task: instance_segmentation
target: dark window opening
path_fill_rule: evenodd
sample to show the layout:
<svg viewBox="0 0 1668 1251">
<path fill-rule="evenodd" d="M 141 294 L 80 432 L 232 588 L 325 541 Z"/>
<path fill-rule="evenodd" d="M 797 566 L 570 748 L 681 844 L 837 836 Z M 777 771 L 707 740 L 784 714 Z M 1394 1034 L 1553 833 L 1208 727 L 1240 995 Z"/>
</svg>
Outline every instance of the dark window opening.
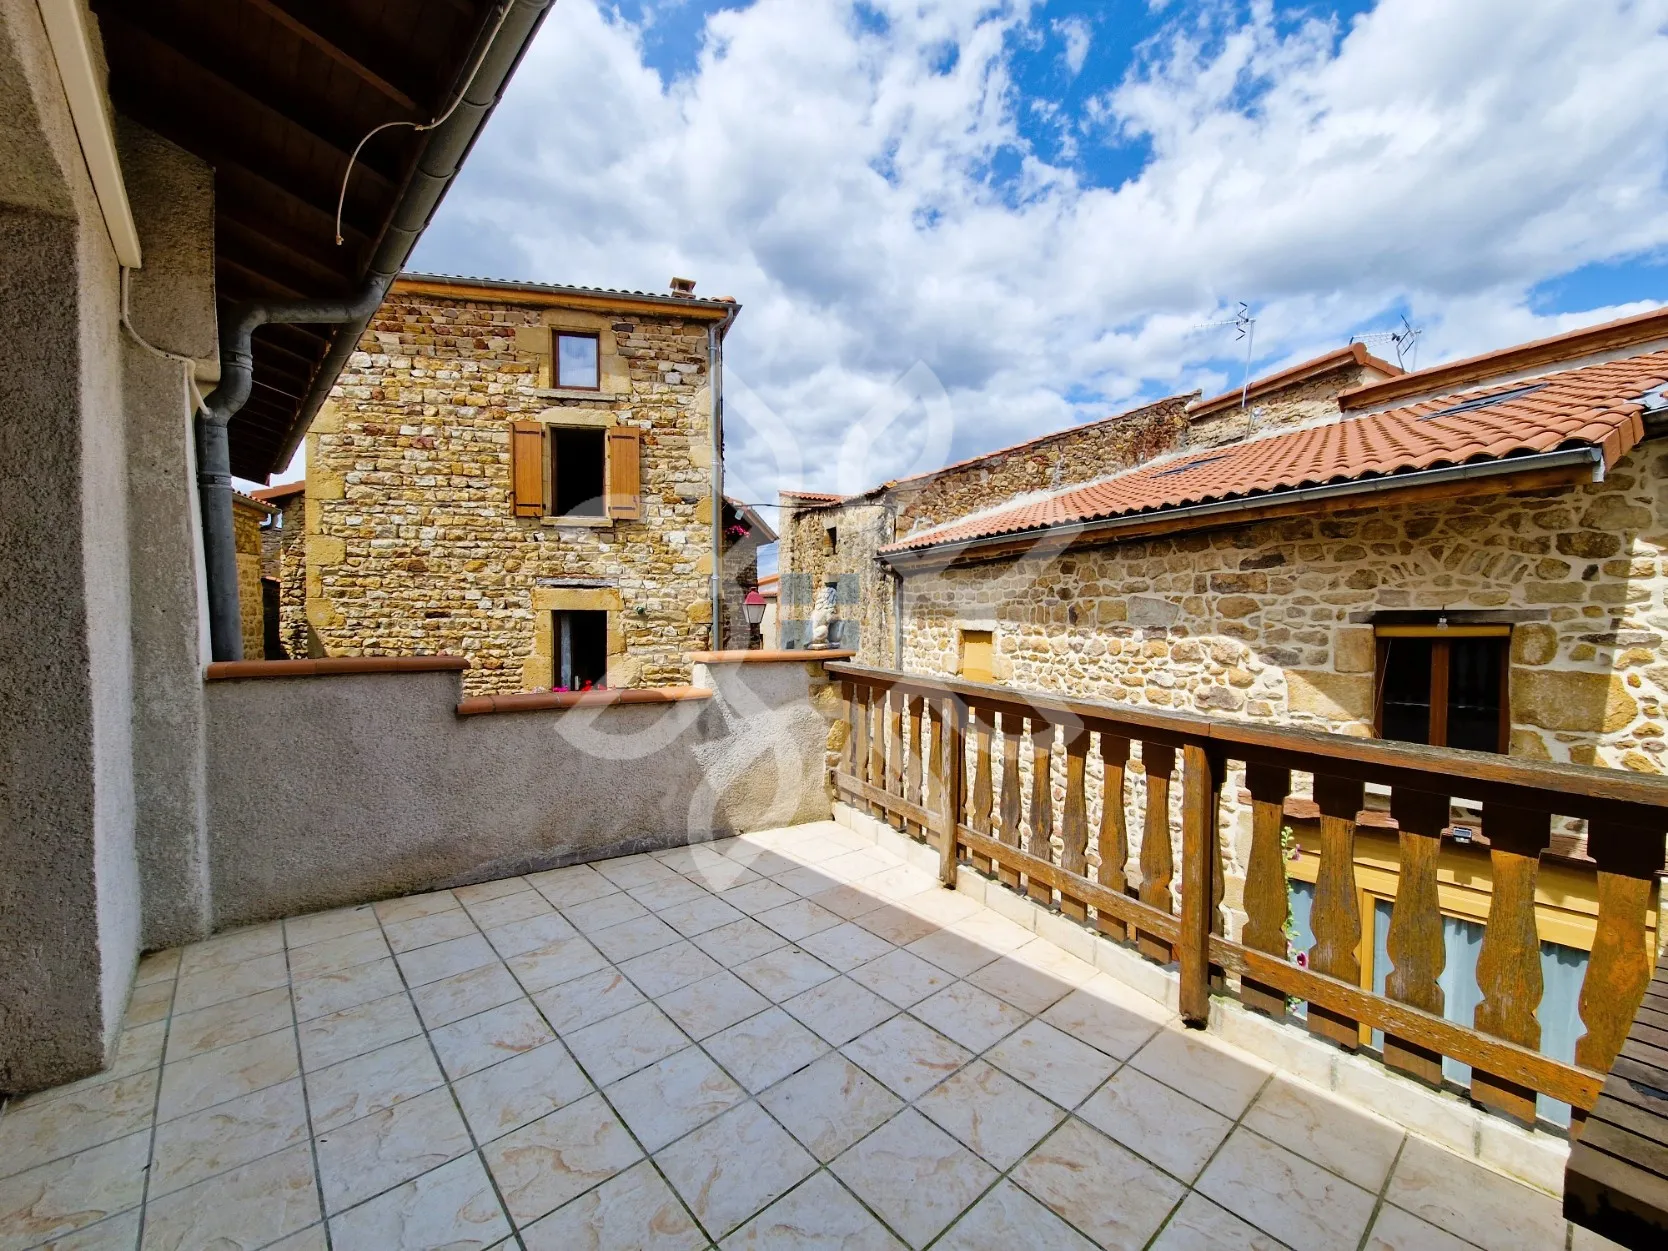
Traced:
<svg viewBox="0 0 1668 1251">
<path fill-rule="evenodd" d="M 583 389 L 600 389 L 599 342 L 597 335 L 560 333 L 556 336 L 555 373 L 554 385 L 558 388 Z"/>
<path fill-rule="evenodd" d="M 278 580 L 273 578 L 262 578 L 261 583 L 263 622 L 263 654 L 265 659 L 272 660 L 287 659 L 282 641 L 281 618 L 281 589 Z"/>
<path fill-rule="evenodd" d="M 1503 753 L 1508 750 L 1510 732 L 1507 690 L 1509 637 L 1504 633 L 1450 636 L 1444 631 L 1419 632 L 1399 629 L 1393 634 L 1380 634 L 1378 645 L 1377 734 L 1384 739 L 1479 751 Z"/>
<path fill-rule="evenodd" d="M 605 432 L 599 429 L 550 427 L 554 513 L 559 516 L 605 516 Z"/>
<path fill-rule="evenodd" d="M 826 550 L 828 554 L 834 554 L 838 552 L 839 545 L 838 526 L 827 526 L 825 529 L 827 544 Z"/>
<path fill-rule="evenodd" d="M 555 653 L 554 689 L 572 691 L 606 688 L 608 612 L 597 610 L 555 611 L 553 618 Z"/>
</svg>

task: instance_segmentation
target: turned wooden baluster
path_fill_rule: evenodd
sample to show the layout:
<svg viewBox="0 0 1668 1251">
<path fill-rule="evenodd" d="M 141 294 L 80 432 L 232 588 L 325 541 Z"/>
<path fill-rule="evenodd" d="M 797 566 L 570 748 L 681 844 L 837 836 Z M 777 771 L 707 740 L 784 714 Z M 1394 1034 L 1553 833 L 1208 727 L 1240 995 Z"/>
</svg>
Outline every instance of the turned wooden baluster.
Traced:
<svg viewBox="0 0 1668 1251">
<path fill-rule="evenodd" d="M 851 776 L 856 777 L 856 730 L 859 719 L 858 689 L 855 684 L 848 680 L 841 683 L 846 706 L 845 718 L 846 724 L 846 738 L 839 766 L 842 771 Z"/>
<path fill-rule="evenodd" d="M 1184 746 L 1182 895 L 1180 919 L 1179 970 L 1180 1013 L 1188 1023 L 1202 1027 L 1208 1020 L 1211 974 L 1208 956 L 1209 942 L 1219 910 L 1220 845 L 1219 820 L 1222 760 L 1200 745 L 1190 743 Z"/>
<path fill-rule="evenodd" d="M 1141 901 L 1166 913 L 1173 912 L 1172 882 L 1174 874 L 1174 862 L 1170 831 L 1169 802 L 1170 781 L 1175 767 L 1174 747 L 1144 741 L 1142 745 L 1142 764 L 1146 779 L 1146 797 L 1140 863 L 1142 878 L 1139 895 Z M 1143 955 L 1160 963 L 1168 963 L 1175 957 L 1170 943 L 1161 937 L 1137 930 L 1137 946 Z"/>
<path fill-rule="evenodd" d="M 929 700 L 926 705 L 927 739 L 923 744 L 924 765 L 926 773 L 926 797 L 923 805 L 931 817 L 935 817 L 943 811 L 944 795 L 944 731 L 943 708 L 937 701 Z"/>
<path fill-rule="evenodd" d="M 872 698 L 872 688 L 860 684 L 857 688 L 855 712 L 852 724 L 852 748 L 851 775 L 860 782 L 868 780 L 869 751 L 868 740 L 871 722 L 870 705 Z M 859 807 L 866 810 L 870 805 L 860 797 L 856 802 Z"/>
<path fill-rule="evenodd" d="M 908 739 L 905 772 L 905 796 L 911 804 L 923 805 L 923 699 L 917 695 L 907 699 Z M 923 836 L 922 827 L 912 821 L 906 823 L 906 831 L 917 840 Z"/>
<path fill-rule="evenodd" d="M 992 768 L 992 738 L 994 715 L 988 708 L 974 707 L 973 712 L 975 744 L 975 766 L 968 825 L 978 833 L 990 835 L 992 830 L 993 785 Z M 975 870 L 988 876 L 993 871 L 990 857 L 974 854 L 972 859 Z"/>
<path fill-rule="evenodd" d="M 955 888 L 959 855 L 959 830 L 965 804 L 966 727 L 965 708 L 959 700 L 948 699 L 945 704 L 940 724 L 945 727 L 944 776 L 944 813 L 940 845 L 940 881 L 945 887 Z"/>
<path fill-rule="evenodd" d="M 1535 893 L 1540 852 L 1550 844 L 1551 813 L 1484 802 L 1481 829 L 1489 843 L 1493 885 L 1487 921 L 1478 958 L 1476 980 L 1482 996 L 1472 1022 L 1478 1030 L 1533 1049 L 1539 1047 L 1541 1030 L 1536 1014 L 1544 989 L 1535 916 Z M 1527 1124 L 1535 1123 L 1535 1090 L 1474 1067 L 1472 1077 L 1472 1098 Z"/>
<path fill-rule="evenodd" d="M 902 708 L 904 697 L 901 692 L 894 690 L 889 693 L 888 706 L 886 788 L 891 794 L 903 797 L 903 761 Z M 893 827 L 901 830 L 904 824 L 901 817 L 893 816 L 888 818 Z"/>
<path fill-rule="evenodd" d="M 1391 967 L 1386 978 L 1385 992 L 1388 997 L 1440 1016 L 1446 999 L 1438 980 L 1445 966 L 1446 954 L 1437 883 L 1441 831 L 1449 824 L 1450 797 L 1396 787 L 1392 795 L 1391 812 L 1399 827 L 1399 876 L 1386 943 Z M 1383 1045 L 1384 1064 L 1421 1081 L 1438 1086 L 1442 1081 L 1441 1053 L 1386 1032 Z"/>
<path fill-rule="evenodd" d="M 1091 732 L 1081 726 L 1070 733 L 1066 743 L 1066 785 L 1061 826 L 1062 848 L 1060 866 L 1065 872 L 1081 877 L 1087 876 L 1088 815 L 1085 789 L 1087 756 Z M 1087 903 L 1062 889 L 1060 907 L 1064 915 L 1078 922 L 1087 922 Z"/>
<path fill-rule="evenodd" d="M 1032 788 L 1030 804 L 1028 852 L 1035 857 L 1052 862 L 1053 858 L 1052 842 L 1054 827 L 1052 784 L 1052 750 L 1055 734 L 1054 724 L 1033 717 L 1031 734 L 1032 750 Z M 1045 883 L 1028 878 L 1027 889 L 1031 899 L 1045 906 L 1052 904 L 1052 888 Z"/>
<path fill-rule="evenodd" d="M 1359 949 L 1361 934 L 1354 861 L 1355 822 L 1363 802 L 1363 784 L 1359 781 L 1315 774 L 1314 799 L 1320 810 L 1320 864 L 1311 919 L 1315 942 L 1310 954 L 1310 968 L 1356 986 L 1360 981 Z M 1313 1003 L 1308 1008 L 1308 1031 L 1353 1051 L 1360 1045 L 1359 1022 L 1342 1014 Z"/>
<path fill-rule="evenodd" d="M 1586 1030 L 1576 1045 L 1575 1062 L 1597 1072 L 1607 1072 L 1620 1051 L 1652 976 L 1651 952 L 1645 927 L 1646 913 L 1652 902 L 1652 888 L 1663 861 L 1664 827 L 1631 825 L 1595 817 L 1589 824 L 1588 851 L 1597 862 L 1598 910 L 1595 938 L 1578 1005 Z"/>
<path fill-rule="evenodd" d="M 868 775 L 871 785 L 880 790 L 889 789 L 886 770 L 885 737 L 886 705 L 889 692 L 883 688 L 875 688 L 872 693 Z M 871 814 L 879 820 L 890 820 L 889 810 L 882 804 L 874 801 L 870 806 Z"/>
<path fill-rule="evenodd" d="M 1000 723 L 1003 736 L 1003 770 L 1000 801 L 1000 827 L 999 834 L 1001 841 L 1016 848 L 1021 845 L 1021 812 L 1020 741 L 1024 733 L 1024 718 L 1017 713 L 1001 712 Z M 1020 877 L 1013 869 L 999 864 L 998 877 L 1002 885 L 1018 890 Z"/>
<path fill-rule="evenodd" d="M 1252 833 L 1244 889 L 1244 901 L 1247 918 L 1241 941 L 1247 946 L 1285 960 L 1290 958 L 1287 924 L 1289 915 L 1289 891 L 1281 833 L 1285 823 L 1284 802 L 1290 792 L 1291 770 L 1263 764 L 1247 764 L 1246 783 L 1252 797 Z M 1241 996 L 1243 1005 L 1281 1020 L 1286 1014 L 1286 995 L 1281 991 L 1249 977 L 1242 977 Z"/>
<path fill-rule="evenodd" d="M 1125 805 L 1125 773 L 1130 754 L 1130 740 L 1103 731 L 1100 736 L 1103 777 L 1102 811 L 1097 843 L 1099 860 L 1098 879 L 1101 884 L 1121 894 L 1129 891 L 1126 869 L 1129 854 Z M 1128 940 L 1128 928 L 1123 921 L 1104 914 L 1097 914 L 1097 924 L 1100 932 L 1118 941 Z"/>
</svg>

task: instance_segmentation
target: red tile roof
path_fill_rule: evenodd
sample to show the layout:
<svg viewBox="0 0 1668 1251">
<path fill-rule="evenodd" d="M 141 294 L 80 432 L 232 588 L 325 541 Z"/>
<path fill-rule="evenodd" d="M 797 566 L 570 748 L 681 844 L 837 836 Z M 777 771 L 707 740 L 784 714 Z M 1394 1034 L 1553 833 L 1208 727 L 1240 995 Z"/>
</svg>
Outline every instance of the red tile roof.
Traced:
<svg viewBox="0 0 1668 1251">
<path fill-rule="evenodd" d="M 1660 351 L 1547 375 L 1533 380 L 1437 397 L 1404 407 L 1167 457 L 1091 484 L 1012 503 L 914 534 L 881 550 L 883 554 L 974 543 L 1010 535 L 1294 489 L 1585 446 L 1600 448 L 1605 465 L 1612 465 L 1644 436 L 1640 396 L 1668 381 L 1668 351 Z M 1493 396 L 1503 398 L 1455 412 L 1459 405 Z"/>
<path fill-rule="evenodd" d="M 296 495 L 305 493 L 307 483 L 303 480 L 254 490 L 249 494 L 256 499 L 272 503 L 279 503 Z"/>
</svg>

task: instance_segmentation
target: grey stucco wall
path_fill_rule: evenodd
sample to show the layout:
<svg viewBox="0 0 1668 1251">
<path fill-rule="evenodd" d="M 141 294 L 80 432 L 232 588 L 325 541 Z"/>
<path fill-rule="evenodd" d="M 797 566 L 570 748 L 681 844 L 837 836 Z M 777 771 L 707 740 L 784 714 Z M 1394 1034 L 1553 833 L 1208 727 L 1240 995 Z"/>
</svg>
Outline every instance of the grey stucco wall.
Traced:
<svg viewBox="0 0 1668 1251">
<path fill-rule="evenodd" d="M 452 672 L 216 681 L 207 684 L 210 836 L 215 922 L 218 927 L 631 852 L 696 842 L 723 834 L 827 817 L 830 811 L 822 771 L 829 687 L 816 664 L 698 666 L 695 681 L 716 691 L 708 701 L 457 717 L 460 677 Z"/>
</svg>

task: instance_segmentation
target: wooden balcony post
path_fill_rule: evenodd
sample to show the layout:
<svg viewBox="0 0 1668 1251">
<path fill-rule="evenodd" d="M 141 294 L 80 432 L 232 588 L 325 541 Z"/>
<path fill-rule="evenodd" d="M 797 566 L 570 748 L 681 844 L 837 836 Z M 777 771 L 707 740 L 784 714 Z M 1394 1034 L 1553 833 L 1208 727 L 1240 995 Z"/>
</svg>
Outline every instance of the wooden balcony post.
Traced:
<svg viewBox="0 0 1668 1251">
<path fill-rule="evenodd" d="M 1354 985 L 1359 985 L 1360 916 L 1356 890 L 1354 855 L 1356 819 L 1363 802 L 1363 784 L 1359 781 L 1318 774 L 1314 776 L 1314 797 L 1320 812 L 1320 861 L 1311 925 L 1316 941 L 1309 957 L 1312 969 Z M 1307 1019 L 1309 1032 L 1353 1051 L 1359 1046 L 1359 1022 L 1342 1014 L 1311 1002 Z"/>
<path fill-rule="evenodd" d="M 1220 901 L 1214 886 L 1220 858 L 1219 819 L 1222 762 L 1202 745 L 1190 743 L 1184 746 L 1182 882 L 1181 917 L 1179 950 L 1181 1015 L 1189 1024 L 1202 1028 L 1208 1023 L 1210 992 L 1209 942 Z"/>
<path fill-rule="evenodd" d="M 1595 819 L 1589 824 L 1588 851 L 1597 862 L 1598 911 L 1595 938 L 1580 996 L 1579 1010 L 1586 1029 L 1576 1046 L 1575 1062 L 1599 1073 L 1609 1070 L 1620 1051 L 1652 976 L 1652 953 L 1649 947 L 1645 922 L 1655 880 L 1663 865 L 1664 828 Z"/>
<path fill-rule="evenodd" d="M 1129 892 L 1126 869 L 1129 854 L 1125 806 L 1125 773 L 1130 754 L 1130 739 L 1102 730 L 1100 737 L 1103 777 L 1102 808 L 1097 844 L 1099 863 L 1098 876 L 1101 884 L 1121 894 Z M 1123 921 L 1104 915 L 1096 915 L 1100 932 L 1118 941 L 1125 941 L 1129 938 L 1128 928 Z"/>
<path fill-rule="evenodd" d="M 852 762 L 851 773 L 858 781 L 868 781 L 869 753 L 868 741 L 871 722 L 870 705 L 872 698 L 872 688 L 864 683 L 857 686 L 852 723 Z"/>
<path fill-rule="evenodd" d="M 937 815 L 942 809 L 944 801 L 943 785 L 944 779 L 944 731 L 943 708 L 938 701 L 929 699 L 926 703 L 925 714 L 925 728 L 927 736 L 923 744 L 923 763 L 925 771 L 925 797 L 921 804 L 931 814 Z"/>
<path fill-rule="evenodd" d="M 847 730 L 840 766 L 849 775 L 856 777 L 856 728 L 858 720 L 857 688 L 855 683 L 848 679 L 842 681 L 842 692 L 845 702 L 845 718 Z"/>
<path fill-rule="evenodd" d="M 1026 850 L 1032 855 L 1052 863 L 1054 820 L 1052 785 L 1052 751 L 1056 728 L 1052 723 L 1033 717 L 1031 734 L 1033 778 L 1029 817 L 1029 838 Z M 1048 884 L 1027 878 L 1027 890 L 1032 900 L 1046 907 L 1052 905 L 1053 891 Z"/>
<path fill-rule="evenodd" d="M 908 739 L 904 783 L 904 796 L 910 803 L 919 805 L 923 803 L 922 785 L 923 755 L 923 699 L 919 696 L 910 696 L 907 701 Z M 906 822 L 906 831 L 917 839 L 923 836 L 922 829 L 912 822 Z"/>
<path fill-rule="evenodd" d="M 992 750 L 993 714 L 988 708 L 974 707 L 973 712 L 975 735 L 975 769 L 968 824 L 978 833 L 989 835 L 992 830 L 992 809 L 993 803 Z M 990 857 L 975 854 L 972 858 L 975 870 L 987 876 L 993 871 Z"/>
<path fill-rule="evenodd" d="M 1002 842 L 1017 848 L 1021 845 L 1021 789 L 1019 759 L 1020 740 L 1024 732 L 1024 717 L 1004 710 L 999 716 L 1003 740 L 1003 770 L 1001 784 L 999 836 Z M 998 866 L 998 877 L 1002 885 L 1018 890 L 1019 876 L 1012 868 Z"/>
<path fill-rule="evenodd" d="M 1144 741 L 1142 745 L 1142 763 L 1146 778 L 1145 808 L 1140 863 L 1142 878 L 1139 894 L 1140 901 L 1167 913 L 1174 912 L 1171 884 L 1174 874 L 1174 861 L 1169 818 L 1169 788 L 1175 765 L 1175 748 Z M 1161 937 L 1137 930 L 1137 946 L 1143 956 L 1161 963 L 1169 963 L 1175 958 L 1170 943 Z"/>
<path fill-rule="evenodd" d="M 940 848 L 940 880 L 943 885 L 953 889 L 956 884 L 958 856 L 959 828 L 965 804 L 965 709 L 960 700 L 952 698 L 946 701 L 941 725 L 945 727 L 946 748 L 944 770 L 944 809 Z"/>
<path fill-rule="evenodd" d="M 1475 976 L 1482 998 L 1474 1012 L 1474 1026 L 1478 1030 L 1530 1048 L 1539 1048 L 1541 1030 L 1536 1014 L 1544 989 L 1535 916 L 1535 893 L 1540 852 L 1549 845 L 1551 813 L 1484 802 L 1481 829 L 1489 841 L 1493 888 Z M 1488 1072 L 1480 1066 L 1472 1070 L 1472 1098 L 1527 1124 L 1535 1123 L 1536 1093 L 1533 1089 Z"/>
<path fill-rule="evenodd" d="M 1398 786 L 1392 794 L 1391 811 L 1399 827 L 1399 876 L 1386 943 L 1392 967 L 1386 976 L 1386 996 L 1440 1016 L 1444 1008 L 1444 994 L 1438 980 L 1445 966 L 1446 953 L 1437 882 L 1441 832 L 1448 825 L 1451 797 Z M 1432 1085 L 1442 1084 L 1442 1055 L 1416 1042 L 1386 1033 L 1383 1046 L 1384 1063 L 1405 1074 Z"/>
<path fill-rule="evenodd" d="M 889 692 L 888 703 L 886 786 L 888 792 L 901 797 L 903 793 L 903 763 L 902 706 L 904 698 L 903 693 L 895 689 Z M 894 828 L 903 829 L 904 825 L 902 818 L 894 816 L 889 819 Z"/>
<path fill-rule="evenodd" d="M 1090 737 L 1089 729 L 1080 726 L 1069 735 L 1066 745 L 1066 785 L 1061 828 L 1062 845 L 1061 869 L 1080 878 L 1087 874 L 1088 815 L 1085 790 L 1086 778 L 1086 762 Z M 1061 889 L 1061 909 L 1063 914 L 1079 923 L 1087 921 L 1087 903 Z"/>
<path fill-rule="evenodd" d="M 868 735 L 869 747 L 868 779 L 871 785 L 882 790 L 888 789 L 885 750 L 885 731 L 887 688 L 876 687 L 871 690 L 871 722 Z M 880 803 L 870 803 L 871 815 L 880 820 L 890 821 L 888 810 Z"/>
<path fill-rule="evenodd" d="M 1267 765 L 1249 764 L 1246 771 L 1247 786 L 1252 796 L 1252 839 L 1247 864 L 1244 895 L 1247 918 L 1241 941 L 1247 946 L 1284 960 L 1290 959 L 1287 925 L 1289 914 L 1289 891 L 1281 833 L 1285 823 L 1284 802 L 1290 792 L 1291 770 Z M 1286 995 L 1275 988 L 1242 976 L 1241 997 L 1245 1006 L 1281 1020 L 1286 1014 Z"/>
</svg>

